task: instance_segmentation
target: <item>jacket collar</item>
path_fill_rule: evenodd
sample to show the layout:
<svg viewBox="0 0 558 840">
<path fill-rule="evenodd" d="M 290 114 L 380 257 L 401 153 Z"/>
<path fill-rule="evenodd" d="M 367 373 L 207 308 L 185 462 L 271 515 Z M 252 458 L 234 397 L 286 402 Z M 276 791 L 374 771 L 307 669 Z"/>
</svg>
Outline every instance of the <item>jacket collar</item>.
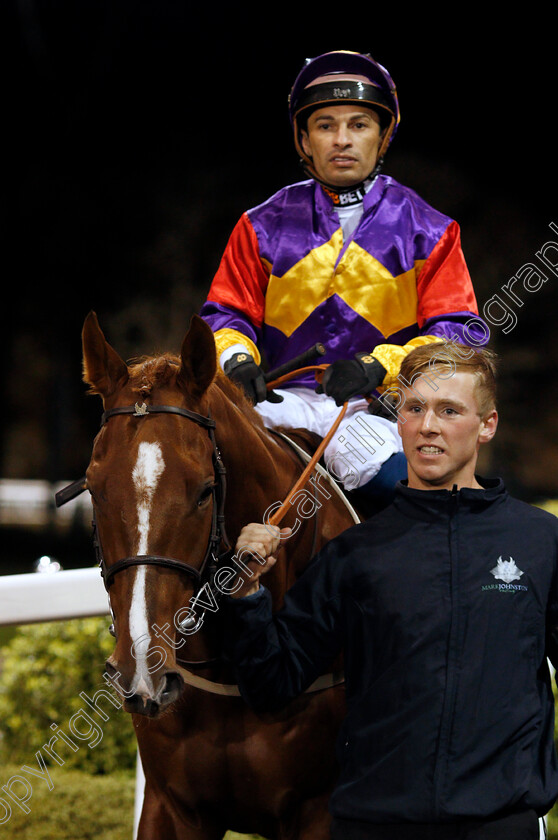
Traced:
<svg viewBox="0 0 558 840">
<path fill-rule="evenodd" d="M 362 203 L 364 213 L 366 214 L 379 203 L 385 191 L 388 180 L 386 176 L 381 175 L 377 175 L 374 179 L 370 187 L 364 194 Z M 316 180 L 314 183 L 315 190 L 314 194 L 317 205 L 329 216 L 337 207 L 332 198 L 330 193 L 323 188 Z"/>
<path fill-rule="evenodd" d="M 472 511 L 479 511 L 492 505 L 501 503 L 509 495 L 501 478 L 487 479 L 477 475 L 476 480 L 481 485 L 481 489 L 466 487 L 450 490 L 421 490 L 408 487 L 406 479 L 397 483 L 395 496 L 393 504 L 398 510 L 410 517 L 431 521 L 442 516 L 448 516 L 457 509 L 466 509 Z"/>
</svg>

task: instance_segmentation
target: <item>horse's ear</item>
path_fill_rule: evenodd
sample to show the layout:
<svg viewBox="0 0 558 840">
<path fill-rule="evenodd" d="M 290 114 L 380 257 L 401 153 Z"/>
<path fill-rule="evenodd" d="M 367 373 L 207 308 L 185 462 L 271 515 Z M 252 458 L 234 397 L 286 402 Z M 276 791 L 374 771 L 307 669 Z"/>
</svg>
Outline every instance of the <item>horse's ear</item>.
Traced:
<svg viewBox="0 0 558 840">
<path fill-rule="evenodd" d="M 190 323 L 190 327 L 183 341 L 181 352 L 181 366 L 177 378 L 177 383 L 181 389 L 196 399 L 200 398 L 210 385 L 215 377 L 217 366 L 215 342 L 213 332 L 207 323 L 197 315 L 193 315 Z"/>
<path fill-rule="evenodd" d="M 90 312 L 85 320 L 82 331 L 83 363 L 83 379 L 86 384 L 90 385 L 92 393 L 98 393 L 104 398 L 108 397 L 125 384 L 129 376 L 127 366 L 117 353 L 107 342 L 101 329 L 95 312 Z"/>
</svg>

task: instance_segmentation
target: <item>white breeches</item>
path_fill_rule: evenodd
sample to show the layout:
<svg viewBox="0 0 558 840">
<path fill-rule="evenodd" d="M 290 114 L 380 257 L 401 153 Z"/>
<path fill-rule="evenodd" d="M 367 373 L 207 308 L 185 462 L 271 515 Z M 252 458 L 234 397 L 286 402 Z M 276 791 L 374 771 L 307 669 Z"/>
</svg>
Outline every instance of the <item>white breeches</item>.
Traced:
<svg viewBox="0 0 558 840">
<path fill-rule="evenodd" d="M 326 468 L 348 491 L 362 486 L 375 477 L 384 462 L 395 453 L 403 450 L 396 422 L 369 414 L 367 410 L 368 402 L 363 398 L 350 399 L 344 417 L 325 450 L 324 457 Z M 301 427 L 325 437 L 341 411 L 332 398 L 306 387 L 294 387 L 287 389 L 273 389 L 284 398 L 281 403 L 261 402 L 256 405 L 256 409 L 262 417 L 266 427 L 280 426 Z"/>
</svg>

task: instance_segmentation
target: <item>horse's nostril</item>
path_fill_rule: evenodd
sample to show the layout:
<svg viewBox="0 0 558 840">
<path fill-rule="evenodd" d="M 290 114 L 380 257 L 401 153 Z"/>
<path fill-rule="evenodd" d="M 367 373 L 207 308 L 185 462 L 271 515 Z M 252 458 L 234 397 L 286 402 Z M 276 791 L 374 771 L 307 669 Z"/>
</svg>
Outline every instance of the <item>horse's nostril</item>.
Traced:
<svg viewBox="0 0 558 840">
<path fill-rule="evenodd" d="M 170 672 L 165 675 L 165 685 L 161 697 L 162 699 L 167 701 L 176 699 L 180 694 L 183 684 L 182 679 L 178 673 Z"/>
</svg>

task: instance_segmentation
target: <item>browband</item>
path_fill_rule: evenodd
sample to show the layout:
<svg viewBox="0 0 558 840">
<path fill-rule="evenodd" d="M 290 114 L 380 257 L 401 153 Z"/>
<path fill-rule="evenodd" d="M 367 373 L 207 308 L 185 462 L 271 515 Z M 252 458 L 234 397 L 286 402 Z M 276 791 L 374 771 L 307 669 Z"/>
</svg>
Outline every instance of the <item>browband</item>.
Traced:
<svg viewBox="0 0 558 840">
<path fill-rule="evenodd" d="M 133 406 L 129 406 L 117 407 L 103 412 L 101 419 L 101 427 L 111 416 L 126 414 L 141 417 L 148 414 L 159 413 L 170 413 L 185 417 L 208 429 L 215 429 L 216 426 L 215 421 L 208 417 L 181 407 L 172 405 L 149 405 L 145 403 L 140 405 L 137 403 Z"/>
</svg>

